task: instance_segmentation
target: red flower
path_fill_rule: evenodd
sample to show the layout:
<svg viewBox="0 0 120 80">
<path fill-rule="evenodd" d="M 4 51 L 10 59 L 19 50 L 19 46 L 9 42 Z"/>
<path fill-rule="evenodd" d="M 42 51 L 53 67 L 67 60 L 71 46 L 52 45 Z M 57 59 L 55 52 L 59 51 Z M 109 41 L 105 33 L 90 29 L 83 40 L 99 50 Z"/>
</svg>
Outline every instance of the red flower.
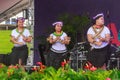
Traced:
<svg viewBox="0 0 120 80">
<path fill-rule="evenodd" d="M 111 80 L 111 78 L 106 78 L 106 80 Z"/>
<path fill-rule="evenodd" d="M 89 62 L 87 62 L 84 67 L 86 69 L 90 69 L 92 66 L 93 65 Z"/>
<path fill-rule="evenodd" d="M 35 64 L 42 65 L 42 62 L 38 62 Z"/>
<path fill-rule="evenodd" d="M 61 62 L 61 66 L 64 67 L 65 66 L 65 62 Z"/>
<path fill-rule="evenodd" d="M 97 68 L 93 66 L 89 69 L 92 71 L 98 70 L 97 69 Z"/>
<path fill-rule="evenodd" d="M 36 71 L 37 69 L 37 67 L 35 66 L 32 68 L 30 69 Z"/>
<path fill-rule="evenodd" d="M 13 67 L 13 68 L 18 69 L 18 66 L 16 65 L 14 66 Z"/>
<path fill-rule="evenodd" d="M 44 65 L 42 65 L 42 68 L 45 69 L 47 67 Z"/>
<path fill-rule="evenodd" d="M 89 62 L 87 62 L 89 66 L 91 66 L 93 65 Z"/>
<path fill-rule="evenodd" d="M 3 64 L 0 64 L 0 68 L 4 67 L 3 66 Z"/>
<path fill-rule="evenodd" d="M 70 62 L 68 61 L 70 60 L 66 61 L 65 58 L 63 62 L 61 62 L 61 66 L 63 67 Z"/>
<path fill-rule="evenodd" d="M 87 63 L 84 67 L 86 69 L 90 69 L 91 65 L 90 67 Z"/>
</svg>

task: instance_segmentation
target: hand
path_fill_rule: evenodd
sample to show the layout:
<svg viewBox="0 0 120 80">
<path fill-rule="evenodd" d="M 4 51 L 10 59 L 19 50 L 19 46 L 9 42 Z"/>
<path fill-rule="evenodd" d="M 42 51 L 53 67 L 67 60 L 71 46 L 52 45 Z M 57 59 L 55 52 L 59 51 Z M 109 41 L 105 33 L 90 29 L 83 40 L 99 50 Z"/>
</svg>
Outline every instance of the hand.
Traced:
<svg viewBox="0 0 120 80">
<path fill-rule="evenodd" d="M 66 40 L 67 41 L 71 41 L 71 37 L 66 37 L 65 41 Z"/>
<path fill-rule="evenodd" d="M 25 37 L 22 39 L 26 42 L 31 42 L 32 37 Z"/>
<path fill-rule="evenodd" d="M 65 38 L 64 36 L 64 40 L 61 40 L 61 43 L 64 44 L 69 44 L 70 40 L 71 40 L 71 38 L 66 36 Z"/>
<path fill-rule="evenodd" d="M 49 41 L 53 40 L 53 37 L 51 36 L 50 35 L 47 39 L 47 41 Z"/>
<path fill-rule="evenodd" d="M 24 36 L 23 39 L 26 43 L 27 39 L 26 36 L 25 38 Z"/>
<path fill-rule="evenodd" d="M 56 41 L 60 41 L 61 40 L 60 37 L 56 37 L 54 40 L 56 43 Z"/>
<path fill-rule="evenodd" d="M 17 43 L 20 45 L 24 45 L 24 43 L 22 42 Z"/>
<path fill-rule="evenodd" d="M 102 44 L 101 40 L 100 42 L 95 42 L 96 45 L 101 46 Z"/>
<path fill-rule="evenodd" d="M 105 41 L 105 38 L 100 37 L 100 39 L 99 37 L 100 41 Z"/>
</svg>

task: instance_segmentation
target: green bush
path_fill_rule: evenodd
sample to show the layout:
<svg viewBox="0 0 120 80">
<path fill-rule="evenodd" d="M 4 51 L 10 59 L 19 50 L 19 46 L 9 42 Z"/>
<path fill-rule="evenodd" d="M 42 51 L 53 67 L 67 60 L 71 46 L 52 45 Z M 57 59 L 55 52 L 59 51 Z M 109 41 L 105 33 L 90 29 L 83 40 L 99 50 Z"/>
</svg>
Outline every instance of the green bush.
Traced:
<svg viewBox="0 0 120 80">
<path fill-rule="evenodd" d="M 81 69 L 78 71 L 77 72 L 72 69 L 69 67 L 68 66 L 70 65 L 67 65 L 67 69 L 66 66 L 62 67 L 57 70 L 52 67 L 42 68 L 42 65 L 41 65 L 38 67 L 34 67 L 34 71 L 32 73 L 28 73 L 27 70 L 26 72 L 23 66 L 15 65 L 17 66 L 10 66 L 8 67 L 2 64 L 0 64 L 0 80 L 120 80 L 120 71 L 116 69 L 110 70 L 104 70 L 98 69 L 94 71 L 86 70 Z"/>
</svg>

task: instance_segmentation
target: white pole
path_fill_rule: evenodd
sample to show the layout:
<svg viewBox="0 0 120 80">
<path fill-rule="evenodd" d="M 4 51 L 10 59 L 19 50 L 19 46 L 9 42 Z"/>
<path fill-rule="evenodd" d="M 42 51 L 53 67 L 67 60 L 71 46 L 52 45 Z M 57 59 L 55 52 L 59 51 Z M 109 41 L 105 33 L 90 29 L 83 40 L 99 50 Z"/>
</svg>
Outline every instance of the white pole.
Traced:
<svg viewBox="0 0 120 80">
<path fill-rule="evenodd" d="M 30 53 L 28 57 L 27 64 L 28 65 L 32 66 L 34 63 L 33 64 L 34 58 L 34 47 L 33 49 L 34 45 L 34 0 L 29 0 L 29 5 L 28 10 L 29 8 L 28 12 L 29 14 L 28 21 L 30 24 L 30 28 L 31 34 L 33 37 L 31 44 L 31 46 Z"/>
</svg>

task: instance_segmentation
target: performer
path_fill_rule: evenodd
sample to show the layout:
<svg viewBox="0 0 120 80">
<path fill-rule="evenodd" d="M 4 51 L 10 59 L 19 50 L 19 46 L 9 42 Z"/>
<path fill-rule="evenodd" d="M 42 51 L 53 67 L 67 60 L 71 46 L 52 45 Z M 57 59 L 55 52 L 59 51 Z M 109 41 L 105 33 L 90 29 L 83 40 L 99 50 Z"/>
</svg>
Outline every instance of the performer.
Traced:
<svg viewBox="0 0 120 80">
<path fill-rule="evenodd" d="M 105 67 L 107 60 L 108 59 L 110 54 L 109 51 L 109 47 L 110 35 L 110 31 L 104 24 L 104 15 L 103 13 L 99 13 L 101 14 L 97 14 L 94 18 L 93 16 L 93 24 L 88 30 L 87 34 L 87 38 L 90 43 L 91 47 L 91 50 L 89 54 L 88 55 L 88 60 L 91 64 L 92 62 L 92 65 L 98 68 L 102 68 L 105 69 Z"/>
<path fill-rule="evenodd" d="M 30 34 L 29 30 L 23 27 L 25 26 L 23 26 L 25 19 L 23 17 L 19 17 L 17 20 L 17 28 L 13 29 L 11 33 L 11 41 L 14 45 L 13 49 L 12 47 L 11 59 L 11 63 L 12 65 L 21 64 L 22 65 L 26 65 L 27 60 L 28 56 L 28 48 L 26 44 L 27 42 L 31 42 L 32 38 L 32 36 Z"/>
<path fill-rule="evenodd" d="M 54 32 L 51 34 L 50 34 L 49 38 L 46 39 L 48 40 L 50 44 L 52 44 L 51 48 L 50 49 L 50 53 L 48 53 L 48 64 L 47 62 L 48 66 L 52 66 L 56 69 L 57 69 L 61 66 L 61 62 L 64 60 L 64 56 L 66 56 L 63 54 L 67 53 L 67 50 L 66 45 L 68 45 L 70 41 L 70 37 L 68 37 L 66 33 L 62 31 L 63 22 L 60 21 L 58 22 L 53 23 L 54 29 L 55 27 L 55 32 Z"/>
</svg>

